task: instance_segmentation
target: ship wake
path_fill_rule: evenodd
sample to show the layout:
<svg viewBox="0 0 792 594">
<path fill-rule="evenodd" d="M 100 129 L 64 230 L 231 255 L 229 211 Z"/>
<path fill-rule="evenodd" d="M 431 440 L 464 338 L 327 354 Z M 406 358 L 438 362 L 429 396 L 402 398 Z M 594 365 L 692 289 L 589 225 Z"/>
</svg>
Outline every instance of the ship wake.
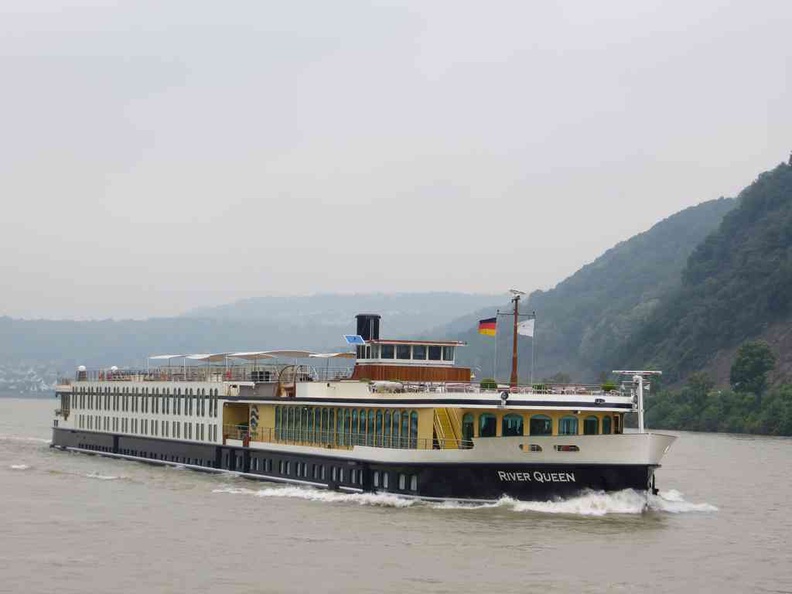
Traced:
<svg viewBox="0 0 792 594">
<path fill-rule="evenodd" d="M 382 493 L 347 493 L 295 486 L 270 486 L 259 489 L 233 486 L 223 486 L 214 489 L 212 493 L 252 496 L 262 498 L 288 498 L 327 503 L 338 503 L 380 507 L 403 508 L 418 506 L 441 510 L 465 510 L 502 509 L 523 513 L 560 514 L 581 516 L 632 515 L 650 513 L 668 513 L 673 514 L 697 512 L 715 512 L 718 508 L 708 503 L 688 502 L 679 491 L 673 490 L 653 495 L 628 489 L 616 492 L 589 492 L 572 498 L 547 501 L 521 501 L 505 497 L 489 503 L 454 501 L 437 502 Z"/>
</svg>

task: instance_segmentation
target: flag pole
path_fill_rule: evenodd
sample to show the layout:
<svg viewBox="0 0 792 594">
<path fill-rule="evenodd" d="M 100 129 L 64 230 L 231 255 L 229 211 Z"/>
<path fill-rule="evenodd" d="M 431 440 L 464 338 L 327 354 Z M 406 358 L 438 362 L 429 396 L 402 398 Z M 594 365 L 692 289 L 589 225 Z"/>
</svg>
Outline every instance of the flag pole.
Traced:
<svg viewBox="0 0 792 594">
<path fill-rule="evenodd" d="M 533 389 L 534 381 L 535 353 L 536 331 L 535 319 L 536 321 L 535 312 L 534 315 L 534 325 L 533 334 L 531 338 L 531 379 L 530 381 L 531 385 L 531 389 Z"/>
<path fill-rule="evenodd" d="M 498 346 L 497 342 L 498 340 L 497 321 L 499 313 L 499 310 L 496 310 L 496 327 L 494 339 L 495 339 L 494 352 L 493 368 L 493 372 L 492 377 L 496 384 L 497 389 L 497 360 Z"/>
</svg>

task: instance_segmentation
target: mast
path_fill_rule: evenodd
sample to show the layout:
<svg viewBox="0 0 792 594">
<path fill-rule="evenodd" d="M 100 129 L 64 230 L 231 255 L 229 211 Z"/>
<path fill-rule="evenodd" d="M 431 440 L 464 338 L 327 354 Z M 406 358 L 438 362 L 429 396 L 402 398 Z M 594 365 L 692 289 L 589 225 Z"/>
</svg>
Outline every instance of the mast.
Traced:
<svg viewBox="0 0 792 594">
<path fill-rule="evenodd" d="M 519 301 L 523 292 L 510 289 L 513 295 L 512 302 L 514 303 L 513 318 L 513 341 L 512 364 L 510 382 L 510 387 L 514 389 L 518 384 L 518 331 L 519 309 Z"/>
<path fill-rule="evenodd" d="M 612 373 L 617 373 L 623 375 L 632 376 L 631 380 L 636 388 L 636 399 L 638 419 L 638 433 L 645 433 L 644 410 L 644 390 L 648 390 L 649 386 L 646 382 L 647 376 L 658 376 L 662 375 L 662 371 L 650 370 L 640 370 L 636 371 L 624 370 L 616 370 Z"/>
</svg>

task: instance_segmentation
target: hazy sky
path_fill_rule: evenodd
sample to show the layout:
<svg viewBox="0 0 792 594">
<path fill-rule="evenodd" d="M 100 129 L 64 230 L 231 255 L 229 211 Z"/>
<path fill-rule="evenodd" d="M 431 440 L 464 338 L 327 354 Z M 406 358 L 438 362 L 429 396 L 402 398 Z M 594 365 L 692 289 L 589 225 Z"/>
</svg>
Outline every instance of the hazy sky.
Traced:
<svg viewBox="0 0 792 594">
<path fill-rule="evenodd" d="M 341 2 L 202 2 L 198 1 L 60 2 L 5 0 L 0 5 L 0 194 L 3 206 L 0 218 L 0 314 L 22 317 L 92 317 L 165 315 L 260 294 L 444 290 L 478 292 L 549 288 L 610 247 L 689 205 L 737 192 L 762 171 L 786 160 L 792 147 L 792 2 L 663 1 L 569 2 Z"/>
</svg>

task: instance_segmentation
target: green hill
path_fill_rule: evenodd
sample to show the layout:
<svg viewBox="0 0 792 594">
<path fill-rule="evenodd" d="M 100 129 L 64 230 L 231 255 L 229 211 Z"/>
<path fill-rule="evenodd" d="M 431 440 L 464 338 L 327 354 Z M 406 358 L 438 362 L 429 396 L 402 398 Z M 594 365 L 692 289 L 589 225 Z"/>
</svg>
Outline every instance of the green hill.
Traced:
<svg viewBox="0 0 792 594">
<path fill-rule="evenodd" d="M 521 310 L 537 312 L 536 331 L 535 379 L 565 373 L 576 379 L 596 381 L 601 372 L 610 370 L 617 361 L 615 355 L 622 343 L 646 321 L 659 305 L 680 286 L 680 275 L 693 251 L 720 223 L 724 216 L 734 205 L 734 200 L 721 198 L 686 209 L 656 224 L 649 230 L 619 244 L 550 290 L 533 292 Z M 494 339 L 477 335 L 475 327 L 476 319 L 494 315 L 496 309 L 488 307 L 442 328 L 444 335 L 468 340 L 468 348 L 462 350 L 463 362 L 478 368 L 477 375 L 491 375 L 494 355 Z M 511 350 L 509 321 L 504 319 L 498 335 L 498 377 L 508 378 Z M 520 338 L 520 381 L 528 381 L 530 373 L 531 338 Z M 503 311 L 510 307 L 504 302 Z"/>
<path fill-rule="evenodd" d="M 634 365 L 664 368 L 670 381 L 676 381 L 711 364 L 724 351 L 733 350 L 744 341 L 760 336 L 780 334 L 777 330 L 787 328 L 792 314 L 792 166 L 782 165 L 764 174 L 739 194 L 737 207 L 725 216 L 720 226 L 693 251 L 682 274 L 682 284 L 652 312 L 644 326 L 621 347 L 620 354 Z M 787 354 L 780 353 L 782 361 Z"/>
</svg>

